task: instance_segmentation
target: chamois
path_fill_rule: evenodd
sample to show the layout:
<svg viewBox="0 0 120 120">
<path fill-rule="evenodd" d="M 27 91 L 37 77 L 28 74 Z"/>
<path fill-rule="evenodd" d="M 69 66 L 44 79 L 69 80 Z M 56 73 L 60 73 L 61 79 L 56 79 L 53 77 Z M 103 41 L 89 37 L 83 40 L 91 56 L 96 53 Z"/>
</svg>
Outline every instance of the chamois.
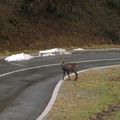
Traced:
<svg viewBox="0 0 120 120">
<path fill-rule="evenodd" d="M 63 73 L 63 79 L 64 81 L 64 77 L 67 72 L 67 74 L 70 81 L 70 72 L 71 72 L 75 73 L 76 77 L 75 78 L 76 81 L 78 77 L 77 68 L 78 70 L 78 64 L 74 63 L 64 63 L 64 58 L 62 57 L 60 57 L 60 61 Z"/>
</svg>

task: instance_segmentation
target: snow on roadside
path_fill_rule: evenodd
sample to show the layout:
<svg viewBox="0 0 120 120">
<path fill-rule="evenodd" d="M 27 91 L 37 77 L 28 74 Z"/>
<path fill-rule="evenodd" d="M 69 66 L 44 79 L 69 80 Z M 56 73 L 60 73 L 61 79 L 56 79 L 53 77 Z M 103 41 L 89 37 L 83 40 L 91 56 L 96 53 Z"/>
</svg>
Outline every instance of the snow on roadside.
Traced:
<svg viewBox="0 0 120 120">
<path fill-rule="evenodd" d="M 34 58 L 32 56 L 27 54 L 21 53 L 19 54 L 15 54 L 5 58 L 5 59 L 7 62 L 16 61 L 28 60 Z"/>
<path fill-rule="evenodd" d="M 77 49 L 73 49 L 73 51 L 84 51 L 84 49 L 82 48 L 75 48 Z"/>
<path fill-rule="evenodd" d="M 63 54 L 72 54 L 64 49 L 60 48 L 52 48 L 54 49 L 47 50 L 39 51 L 39 56 L 44 56 L 42 57 L 49 56 L 53 56 Z"/>
<path fill-rule="evenodd" d="M 64 55 L 68 54 L 72 54 L 72 52 L 73 52 L 76 51 L 74 52 L 78 51 L 82 51 L 85 49 L 79 48 L 67 51 L 66 49 L 60 48 L 54 48 L 52 49 L 39 51 L 39 57 L 41 57 L 52 56 L 66 54 Z M 6 57 L 5 60 L 9 62 L 14 61 L 19 61 L 28 60 L 34 58 L 33 56 L 27 54 L 21 53 L 20 54 L 16 54 Z"/>
</svg>

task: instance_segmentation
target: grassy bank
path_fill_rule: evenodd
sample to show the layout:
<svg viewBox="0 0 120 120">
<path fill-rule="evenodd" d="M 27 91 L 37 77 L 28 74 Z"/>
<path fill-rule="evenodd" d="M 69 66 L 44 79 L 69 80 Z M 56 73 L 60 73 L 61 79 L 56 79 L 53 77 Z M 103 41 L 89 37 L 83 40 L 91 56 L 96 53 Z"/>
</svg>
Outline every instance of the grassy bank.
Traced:
<svg viewBox="0 0 120 120">
<path fill-rule="evenodd" d="M 8 0 L 6 1 L 0 1 L 0 51 L 13 51 L 47 49 L 57 47 L 63 47 L 61 48 L 68 47 L 90 47 L 102 45 L 120 45 L 120 28 L 120 0 L 85 0 L 75 0 L 74 2 L 69 0 L 40 0 Z"/>
<path fill-rule="evenodd" d="M 104 117 L 104 120 L 120 120 L 120 73 L 120 67 L 118 68 L 102 69 L 86 72 L 79 75 L 79 78 L 77 82 L 73 81 L 66 80 L 60 89 L 57 99 L 52 109 L 49 113 L 46 118 L 46 120 L 103 120 Z"/>
</svg>

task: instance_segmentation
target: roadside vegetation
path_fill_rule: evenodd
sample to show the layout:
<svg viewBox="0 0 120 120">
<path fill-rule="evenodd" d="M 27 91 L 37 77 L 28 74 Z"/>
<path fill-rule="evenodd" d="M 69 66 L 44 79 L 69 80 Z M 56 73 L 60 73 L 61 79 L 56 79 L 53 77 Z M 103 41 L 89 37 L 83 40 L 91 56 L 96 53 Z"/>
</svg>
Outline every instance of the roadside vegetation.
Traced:
<svg viewBox="0 0 120 120">
<path fill-rule="evenodd" d="M 54 105 L 53 106 L 51 111 L 50 111 L 45 119 L 46 120 L 120 120 L 120 71 L 120 67 L 116 67 L 118 68 L 109 68 L 96 70 L 92 70 L 79 74 L 79 78 L 77 82 L 72 80 L 70 82 L 68 79 L 64 81 L 64 82 L 58 94 L 58 96 Z"/>
<path fill-rule="evenodd" d="M 29 50 L 36 50 L 53 48 L 58 47 L 64 48 L 79 47 L 93 47 L 107 45 L 107 46 L 112 45 L 120 45 L 120 0 L 63 0 L 20 0 L 7 0 L 5 1 L 1 0 L 0 3 L 0 52 L 5 52 Z"/>
</svg>

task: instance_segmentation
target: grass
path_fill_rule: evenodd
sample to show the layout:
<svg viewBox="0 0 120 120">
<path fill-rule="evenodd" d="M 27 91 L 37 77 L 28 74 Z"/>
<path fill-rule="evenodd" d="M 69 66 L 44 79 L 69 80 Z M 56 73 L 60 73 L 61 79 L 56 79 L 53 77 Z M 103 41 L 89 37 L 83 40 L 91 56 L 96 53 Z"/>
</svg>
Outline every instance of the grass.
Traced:
<svg viewBox="0 0 120 120">
<path fill-rule="evenodd" d="M 60 89 L 57 99 L 52 109 L 49 113 L 46 118 L 46 120 L 90 120 L 90 118 L 92 118 L 98 113 L 107 109 L 109 105 L 120 104 L 120 80 L 113 80 L 111 79 L 118 78 L 120 74 L 120 68 L 111 68 L 109 69 L 103 69 L 86 72 L 79 75 L 79 79 L 77 82 L 73 81 L 66 80 Z M 114 118 L 114 120 L 118 120 L 120 119 L 120 109 L 119 111 L 113 112 L 112 111 L 110 117 L 108 116 L 106 116 L 105 120 L 113 120 L 112 118 Z"/>
<path fill-rule="evenodd" d="M 120 118 L 120 112 L 116 112 L 106 118 L 108 120 L 119 120 Z"/>
<path fill-rule="evenodd" d="M 28 54 L 32 54 L 39 53 L 39 50 L 25 50 L 21 51 L 23 50 L 19 51 L 9 51 L 5 50 L 7 51 L 0 52 L 0 57 L 9 56 L 15 54 L 23 53 Z"/>
</svg>

